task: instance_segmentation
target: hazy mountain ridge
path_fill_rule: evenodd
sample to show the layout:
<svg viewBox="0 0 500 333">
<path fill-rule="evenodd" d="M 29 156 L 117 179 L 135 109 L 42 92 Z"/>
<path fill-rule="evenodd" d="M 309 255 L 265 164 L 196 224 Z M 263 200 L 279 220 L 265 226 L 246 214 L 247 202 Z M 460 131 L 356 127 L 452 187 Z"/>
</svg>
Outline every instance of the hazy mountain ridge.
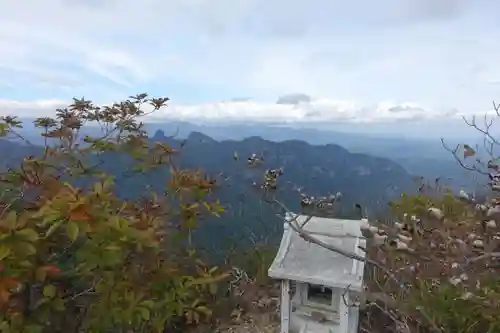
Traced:
<svg viewBox="0 0 500 333">
<path fill-rule="evenodd" d="M 304 141 L 313 145 L 337 144 L 353 153 L 359 153 L 387 158 L 400 164 L 411 174 L 421 176 L 431 180 L 431 181 L 440 176 L 445 184 L 456 189 L 463 188 L 474 190 L 483 186 L 485 181 L 460 167 L 450 152 L 445 149 L 439 139 L 423 139 L 385 136 L 370 134 L 351 133 L 309 128 L 267 124 L 213 124 L 209 123 L 200 125 L 186 122 L 172 122 L 168 123 L 155 123 L 147 124 L 148 131 L 161 129 L 168 135 L 175 135 L 180 138 L 187 138 L 191 132 L 201 132 L 217 140 L 243 140 L 249 137 L 257 137 L 276 142 L 282 142 L 290 140 Z M 474 141 L 461 142 L 456 139 L 445 139 L 445 144 L 453 149 L 457 144 L 468 143 L 474 146 Z M 478 144 L 482 147 L 482 141 Z"/>
<path fill-rule="evenodd" d="M 258 137 L 275 142 L 282 142 L 290 140 L 304 141 L 313 145 L 336 144 L 352 152 L 384 157 L 401 164 L 410 174 L 422 176 L 432 181 L 439 176 L 445 184 L 456 189 L 464 188 L 471 191 L 483 188 L 486 180 L 461 168 L 454 159 L 450 152 L 446 151 L 439 139 L 423 139 L 385 136 L 379 135 L 341 132 L 337 131 L 304 127 L 296 127 L 290 124 L 286 125 L 255 123 L 213 123 L 207 122 L 198 124 L 182 121 L 167 121 L 163 122 L 145 122 L 145 129 L 151 137 L 159 129 L 167 136 L 182 139 L 188 138 L 190 133 L 197 132 L 202 133 L 216 141 L 235 140 L 239 141 L 253 137 Z M 40 130 L 34 128 L 29 119 L 25 119 L 25 128 L 19 131 L 36 143 L 39 139 L 38 134 Z M 81 136 L 82 138 L 85 134 L 96 135 L 101 130 L 97 127 L 86 126 Z M 473 146 L 474 142 L 462 142 L 455 139 L 445 139 L 446 144 L 450 147 L 463 143 L 469 143 Z M 478 143 L 482 146 L 482 142 Z"/>
<path fill-rule="evenodd" d="M 229 180 L 216 192 L 222 202 L 228 205 L 228 212 L 220 219 L 214 220 L 210 227 L 201 229 L 204 235 L 212 234 L 214 239 L 218 239 L 216 235 L 233 235 L 227 239 L 240 237 L 244 227 L 251 227 L 258 234 L 280 234 L 279 230 L 282 226 L 282 221 L 275 216 L 276 211 L 268 205 L 261 203 L 261 193 L 252 186 L 253 182 L 261 183 L 265 168 L 278 168 L 283 167 L 284 173 L 279 182 L 277 195 L 290 209 L 300 211 L 300 194 L 297 189 L 310 196 L 325 196 L 340 191 L 343 195 L 342 203 L 337 212 L 338 216 L 351 217 L 358 212 L 353 209 L 355 203 L 359 203 L 372 212 L 380 212 L 386 209 L 389 201 L 399 196 L 401 192 L 415 190 L 415 185 L 410 174 L 400 165 L 388 159 L 359 153 L 352 153 L 336 144 L 318 145 L 311 145 L 304 141 L 294 140 L 275 142 L 254 136 L 241 140 L 215 140 L 209 136 L 199 132 L 192 132 L 183 143 L 180 162 L 183 167 L 199 167 L 213 174 L 221 173 Z M 252 153 L 264 157 L 264 165 L 260 168 L 249 168 L 246 160 Z M 153 137 L 153 141 L 162 141 L 177 147 L 182 141 L 167 137 L 163 131 L 157 131 Z"/>
<path fill-rule="evenodd" d="M 383 211 L 387 206 L 388 201 L 399 196 L 401 192 L 415 190 L 411 175 L 400 165 L 388 159 L 359 153 L 352 153 L 337 144 L 311 145 L 304 141 L 294 140 L 275 142 L 254 136 L 240 141 L 232 140 L 217 141 L 204 133 L 192 132 L 185 141 L 166 136 L 163 131 L 157 131 L 150 139 L 169 143 L 174 147 L 183 146 L 178 162 L 181 167 L 200 168 L 212 175 L 220 177 L 220 187 L 215 194 L 227 208 L 221 218 L 215 218 L 198 232 L 206 246 L 214 239 L 221 240 L 220 235 L 227 235 L 226 240 L 241 236 L 245 227 L 257 229 L 256 233 L 267 234 L 277 232 L 282 226 L 282 221 L 275 216 L 276 212 L 275 208 L 263 203 L 261 199 L 262 192 L 252 184 L 262 183 L 265 168 L 284 168 L 284 174 L 280 179 L 276 195 L 288 206 L 297 212 L 300 208 L 300 192 L 310 196 L 326 196 L 340 191 L 344 196 L 337 213 L 342 216 L 353 216 L 355 203 L 360 203 L 372 212 Z M 152 185 L 155 190 L 162 191 L 165 185 L 163 181 L 168 175 L 168 168 L 162 168 L 146 174 L 132 177 L 119 177 L 116 186 L 117 195 L 133 198 L 142 193 L 146 185 Z M 2 164 L 13 166 L 27 155 L 36 155 L 40 148 L 1 140 L 0 144 L 3 154 Z M 102 155 L 103 163 L 100 167 L 104 170 L 118 176 L 133 163 L 127 156 L 114 153 Z M 265 158 L 262 167 L 252 168 L 247 166 L 247 157 L 254 153 Z"/>
<path fill-rule="evenodd" d="M 319 195 L 339 191 L 343 192 L 350 201 L 370 200 L 364 193 L 372 193 L 376 192 L 378 197 L 382 193 L 397 193 L 401 191 L 409 190 L 414 187 L 411 176 L 403 167 L 389 159 L 360 153 L 352 153 L 340 146 L 334 144 L 320 145 L 311 145 L 306 142 L 297 140 L 289 140 L 281 142 L 275 142 L 254 136 L 240 141 L 232 140 L 225 140 L 217 141 L 204 134 L 197 132 L 192 132 L 184 143 L 181 160 L 189 167 L 199 166 L 210 172 L 224 172 L 234 177 L 253 178 L 248 175 L 253 172 L 259 181 L 263 169 L 249 171 L 246 165 L 248 156 L 255 154 L 264 157 L 264 168 L 284 168 L 283 182 L 309 190 L 311 195 Z M 163 132 L 157 132 L 152 140 L 166 141 L 174 145 L 177 140 L 163 136 Z M 239 156 L 238 161 L 233 161 L 235 152 Z M 364 184 L 362 188 L 354 186 L 355 183 Z M 381 199 L 387 198 L 382 194 Z"/>
</svg>

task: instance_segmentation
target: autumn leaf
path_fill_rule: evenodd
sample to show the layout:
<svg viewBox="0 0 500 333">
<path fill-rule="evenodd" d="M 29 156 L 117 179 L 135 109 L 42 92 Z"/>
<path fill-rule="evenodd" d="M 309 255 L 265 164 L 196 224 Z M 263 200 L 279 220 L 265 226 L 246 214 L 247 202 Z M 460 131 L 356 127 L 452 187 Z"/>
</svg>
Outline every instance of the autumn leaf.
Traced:
<svg viewBox="0 0 500 333">
<path fill-rule="evenodd" d="M 10 292 L 2 288 L 0 288 L 0 306 L 7 303 L 9 299 L 10 295 Z"/>
<path fill-rule="evenodd" d="M 12 318 L 17 317 L 18 317 L 22 314 L 18 311 L 16 311 L 8 310 L 7 313 L 8 316 Z"/>
<path fill-rule="evenodd" d="M 71 211 L 69 215 L 69 219 L 73 221 L 86 221 L 89 219 L 89 215 L 86 210 L 86 207 L 83 205 L 81 205 Z"/>
<path fill-rule="evenodd" d="M 45 281 L 47 276 L 47 272 L 41 267 L 42 268 L 38 268 L 35 272 L 35 277 L 37 281 L 43 282 Z"/>
<path fill-rule="evenodd" d="M 107 150 L 119 151 L 117 163 L 128 163 L 127 159 L 121 159 L 121 153 L 129 154 L 145 172 L 164 160 L 160 158 L 179 151 L 163 143 L 154 145 L 144 134 L 141 123 L 132 118 L 144 114 L 139 104 L 129 100 L 100 107 L 82 98 L 75 99 L 73 105 L 56 110 L 56 118 L 39 119 L 36 126 L 41 126 L 48 137 L 58 138 L 59 144 L 40 149 L 43 156 L 29 156 L 23 162 L 23 173 L 33 195 L 21 198 L 15 203 L 28 209 L 5 209 L 0 224 L 9 242 L 0 242 L 0 331 L 35 333 L 54 331 L 55 324 L 60 332 L 71 331 L 75 323 L 73 319 L 82 319 L 81 326 L 93 332 L 105 331 L 111 321 L 118 332 L 141 328 L 145 331 L 163 331 L 164 325 L 177 317 L 187 315 L 194 323 L 211 314 L 210 309 L 199 305 L 212 298 L 207 291 L 217 294 L 217 284 L 226 276 L 218 274 L 218 268 L 207 269 L 206 276 L 200 276 L 166 256 L 166 249 L 161 244 L 169 238 L 171 231 L 163 221 L 177 218 L 180 213 L 195 226 L 202 214 L 223 211 L 218 204 L 204 203 L 204 195 L 218 184 L 204 175 L 203 171 L 180 168 L 169 162 L 172 171 L 165 179 L 155 178 L 154 182 L 171 185 L 165 191 L 166 200 L 158 194 L 146 202 L 123 199 L 113 191 L 115 177 L 97 165 L 92 166 L 96 156 Z M 95 138 L 86 137 L 84 141 L 91 144 L 80 145 L 75 138 L 79 125 L 88 122 L 100 123 L 103 133 Z M 35 293 L 29 305 L 22 292 L 9 290 L 20 284 Z M 3 183 L 13 180 L 9 187 L 22 186 L 22 180 L 14 169 Z M 89 181 L 83 189 L 72 184 L 74 178 L 89 175 Z M 71 300 L 91 289 L 92 296 L 77 304 Z M 19 324 L 12 325 L 11 313 L 20 315 Z M 81 308 L 86 312 L 82 318 L 73 318 Z M 187 260 L 194 262 L 198 254 L 193 253 Z M 155 107 L 163 103 L 167 99 L 156 99 Z M 116 128 L 124 133 L 106 133 Z M 24 317 L 28 305 L 30 312 L 30 318 Z M 146 184 L 150 193 L 154 184 Z M 144 94 L 136 98 L 143 100 L 148 96 Z M 234 152 L 235 161 L 239 159 L 238 153 Z M 10 277 L 1 281 L 3 275 Z"/>
<path fill-rule="evenodd" d="M 0 306 L 7 303 L 11 294 L 11 290 L 17 288 L 20 284 L 20 282 L 12 278 L 8 277 L 3 277 L 1 278 L 0 279 Z"/>
<path fill-rule="evenodd" d="M 60 138 L 67 137 L 71 135 L 71 130 L 67 128 L 59 128 L 61 129 L 54 130 L 47 133 L 43 133 L 40 135 L 50 138 Z"/>
<path fill-rule="evenodd" d="M 58 267 L 54 265 L 46 265 L 48 266 L 43 266 L 39 268 L 39 269 L 43 271 L 48 275 L 52 276 L 56 275 L 61 272 L 61 269 Z"/>
<path fill-rule="evenodd" d="M 56 276 L 61 272 L 60 268 L 54 265 L 47 265 L 45 266 L 39 267 L 35 272 L 35 277 L 37 281 L 43 282 L 46 280 L 47 276 L 51 277 Z"/>
<path fill-rule="evenodd" d="M 464 159 L 475 155 L 476 151 L 469 146 L 470 145 L 464 144 L 464 150 L 463 155 Z"/>
<path fill-rule="evenodd" d="M 21 283 L 17 280 L 13 278 L 9 277 L 4 277 L 0 278 L 0 288 L 4 288 L 8 290 L 13 288 L 17 288 L 20 284 Z"/>
</svg>

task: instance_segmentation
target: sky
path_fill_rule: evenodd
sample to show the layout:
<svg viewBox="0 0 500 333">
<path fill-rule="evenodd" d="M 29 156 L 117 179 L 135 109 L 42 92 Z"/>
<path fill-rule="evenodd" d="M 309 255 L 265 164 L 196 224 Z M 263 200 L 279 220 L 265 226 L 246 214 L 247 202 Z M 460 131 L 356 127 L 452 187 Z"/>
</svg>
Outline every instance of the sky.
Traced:
<svg viewBox="0 0 500 333">
<path fill-rule="evenodd" d="M 54 108 L 68 104 L 74 96 L 83 96 L 99 103 L 113 102 L 141 92 L 171 98 L 170 107 L 154 116 L 154 120 L 239 121 L 283 122 L 361 131 L 421 135 L 461 135 L 467 128 L 461 125 L 460 116 L 490 112 L 492 103 L 500 94 L 500 21 L 495 17 L 500 9 L 500 2 L 493 0 L 255 0 L 44 0 L 0 0 L 0 113 L 22 116 L 52 115 Z"/>
</svg>

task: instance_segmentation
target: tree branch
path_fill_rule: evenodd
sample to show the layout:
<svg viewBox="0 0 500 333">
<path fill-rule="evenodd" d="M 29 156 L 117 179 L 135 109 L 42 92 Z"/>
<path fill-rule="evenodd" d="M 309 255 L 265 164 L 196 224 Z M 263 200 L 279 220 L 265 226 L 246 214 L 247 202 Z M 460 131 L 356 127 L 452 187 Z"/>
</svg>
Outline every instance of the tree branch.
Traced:
<svg viewBox="0 0 500 333">
<path fill-rule="evenodd" d="M 298 216 L 297 214 L 294 219 L 290 220 L 285 218 L 284 219 L 293 230 L 298 233 L 300 237 L 301 237 L 307 241 L 315 244 L 329 250 L 351 259 L 361 261 L 375 266 L 381 270 L 404 291 L 407 291 L 407 287 L 389 270 L 380 263 L 368 258 L 359 255 L 354 253 L 348 252 L 342 249 L 332 245 L 324 242 L 311 235 L 296 223 Z M 285 211 L 291 214 L 293 214 L 285 205 L 278 200 L 274 199 L 272 203 L 276 204 Z M 313 216 L 309 216 L 305 221 L 309 221 Z"/>
</svg>

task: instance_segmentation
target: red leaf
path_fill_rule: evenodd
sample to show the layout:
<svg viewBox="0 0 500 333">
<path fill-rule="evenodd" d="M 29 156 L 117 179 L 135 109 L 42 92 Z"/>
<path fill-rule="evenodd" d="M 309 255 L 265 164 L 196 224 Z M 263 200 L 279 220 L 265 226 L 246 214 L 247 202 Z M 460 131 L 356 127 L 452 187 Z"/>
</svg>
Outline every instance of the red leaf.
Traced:
<svg viewBox="0 0 500 333">
<path fill-rule="evenodd" d="M 9 277 L 3 277 L 1 278 L 0 279 L 0 284 L 3 289 L 9 289 L 17 287 L 20 285 L 20 282 L 17 280 L 13 278 Z"/>
<path fill-rule="evenodd" d="M 4 289 L 0 289 L 0 306 L 2 306 L 8 302 L 9 300 L 10 294 L 11 293 Z"/>
<path fill-rule="evenodd" d="M 86 210 L 86 207 L 82 205 L 71 211 L 70 214 L 69 219 L 75 221 L 87 221 L 89 218 L 90 217 Z"/>
<path fill-rule="evenodd" d="M 58 267 L 54 265 L 47 265 L 49 266 L 44 266 L 40 268 L 40 269 L 44 271 L 48 274 L 53 275 L 55 275 L 61 272 L 61 269 Z"/>
<path fill-rule="evenodd" d="M 474 149 L 473 149 L 469 146 L 468 145 L 464 145 L 464 149 L 463 156 L 465 158 L 470 157 L 475 155 L 475 153 Z"/>
</svg>

